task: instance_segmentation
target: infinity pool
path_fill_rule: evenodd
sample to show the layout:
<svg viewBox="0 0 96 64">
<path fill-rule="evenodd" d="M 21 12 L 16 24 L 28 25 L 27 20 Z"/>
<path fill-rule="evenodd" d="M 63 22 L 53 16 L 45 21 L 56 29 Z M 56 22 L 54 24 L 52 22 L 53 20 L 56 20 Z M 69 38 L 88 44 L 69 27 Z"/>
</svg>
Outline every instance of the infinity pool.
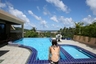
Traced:
<svg viewBox="0 0 96 64">
<path fill-rule="evenodd" d="M 49 46 L 50 48 L 51 44 L 50 38 L 23 38 L 23 39 L 15 41 L 15 43 L 24 44 L 22 45 L 30 46 L 34 48 L 38 51 L 37 58 L 39 60 L 48 60 Z"/>
<path fill-rule="evenodd" d="M 38 51 L 37 52 L 35 55 L 37 56 L 35 58 L 37 59 L 33 60 L 34 56 L 32 53 L 33 56 L 31 56 L 28 62 L 28 64 L 33 64 L 31 63 L 38 64 L 38 63 L 41 64 L 39 63 L 44 64 L 49 63 L 48 59 L 49 49 L 50 45 L 51 47 L 51 39 L 49 38 L 24 38 L 14 41 L 14 43 L 17 43 L 22 45 L 20 46 L 25 45 L 22 47 L 29 47 L 33 48 Z M 60 60 L 59 64 L 61 62 L 61 64 L 62 64 L 62 62 L 63 62 L 70 63 L 68 64 L 73 63 L 73 59 L 74 61 L 74 63 L 81 63 L 79 62 L 84 63 L 90 63 L 88 62 L 92 63 L 96 63 L 95 59 L 96 61 L 96 55 L 86 50 L 76 46 L 72 45 L 60 45 Z M 32 50 L 33 53 L 33 49 Z"/>
<path fill-rule="evenodd" d="M 49 48 L 51 45 L 51 39 L 49 38 L 25 38 L 18 40 L 13 43 L 23 44 L 22 45 L 30 46 L 34 48 L 38 51 L 37 58 L 36 60 L 48 60 Z M 66 59 L 66 58 L 62 52 L 60 50 L 60 56 L 61 54 L 60 59 Z"/>
</svg>

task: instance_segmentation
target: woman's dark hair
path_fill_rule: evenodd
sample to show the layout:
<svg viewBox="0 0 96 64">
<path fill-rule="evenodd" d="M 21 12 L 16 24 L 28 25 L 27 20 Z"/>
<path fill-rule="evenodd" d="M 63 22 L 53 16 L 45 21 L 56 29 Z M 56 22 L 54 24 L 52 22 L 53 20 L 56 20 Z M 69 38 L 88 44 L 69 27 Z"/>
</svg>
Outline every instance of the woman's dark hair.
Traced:
<svg viewBox="0 0 96 64">
<path fill-rule="evenodd" d="M 55 45 L 57 46 L 57 41 L 56 40 L 52 40 L 52 46 Z"/>
</svg>

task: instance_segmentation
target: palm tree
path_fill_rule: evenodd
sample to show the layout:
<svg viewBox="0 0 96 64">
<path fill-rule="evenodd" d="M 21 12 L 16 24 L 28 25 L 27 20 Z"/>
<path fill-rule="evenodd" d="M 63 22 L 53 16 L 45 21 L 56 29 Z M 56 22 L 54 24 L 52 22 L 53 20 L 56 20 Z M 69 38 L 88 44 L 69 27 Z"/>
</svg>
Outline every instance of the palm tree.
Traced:
<svg viewBox="0 0 96 64">
<path fill-rule="evenodd" d="M 80 22 L 76 23 L 75 24 L 75 34 L 81 34 L 81 31 L 84 23 Z"/>
<path fill-rule="evenodd" d="M 31 30 L 35 32 L 36 32 L 36 28 L 34 26 Z"/>
</svg>

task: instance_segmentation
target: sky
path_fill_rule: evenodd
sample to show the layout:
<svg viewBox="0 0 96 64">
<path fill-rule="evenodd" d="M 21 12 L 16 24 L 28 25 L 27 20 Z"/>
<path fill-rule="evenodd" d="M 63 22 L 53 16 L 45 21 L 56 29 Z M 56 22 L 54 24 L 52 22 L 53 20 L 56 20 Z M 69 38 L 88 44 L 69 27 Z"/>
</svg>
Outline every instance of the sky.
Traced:
<svg viewBox="0 0 96 64">
<path fill-rule="evenodd" d="M 96 0 L 0 0 L 0 9 L 1 9 L 23 20 L 24 20 L 25 24 L 24 22 L 24 28 L 27 29 L 32 29 L 34 26 L 36 29 L 37 30 L 59 30 L 61 28 L 67 27 L 67 28 L 71 27 L 75 27 L 75 24 L 74 23 L 82 22 L 86 25 L 91 24 L 93 22 L 95 22 L 96 18 Z"/>
</svg>

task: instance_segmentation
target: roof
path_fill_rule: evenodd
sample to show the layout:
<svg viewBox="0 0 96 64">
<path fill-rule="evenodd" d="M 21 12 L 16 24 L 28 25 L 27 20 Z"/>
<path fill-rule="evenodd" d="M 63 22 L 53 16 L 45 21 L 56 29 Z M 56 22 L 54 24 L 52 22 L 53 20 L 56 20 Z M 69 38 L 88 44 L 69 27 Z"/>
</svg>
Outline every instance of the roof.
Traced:
<svg viewBox="0 0 96 64">
<path fill-rule="evenodd" d="M 0 9 L 0 20 L 4 20 L 10 22 L 18 24 L 24 24 L 24 21 L 18 18 L 17 17 L 10 14 Z"/>
</svg>

